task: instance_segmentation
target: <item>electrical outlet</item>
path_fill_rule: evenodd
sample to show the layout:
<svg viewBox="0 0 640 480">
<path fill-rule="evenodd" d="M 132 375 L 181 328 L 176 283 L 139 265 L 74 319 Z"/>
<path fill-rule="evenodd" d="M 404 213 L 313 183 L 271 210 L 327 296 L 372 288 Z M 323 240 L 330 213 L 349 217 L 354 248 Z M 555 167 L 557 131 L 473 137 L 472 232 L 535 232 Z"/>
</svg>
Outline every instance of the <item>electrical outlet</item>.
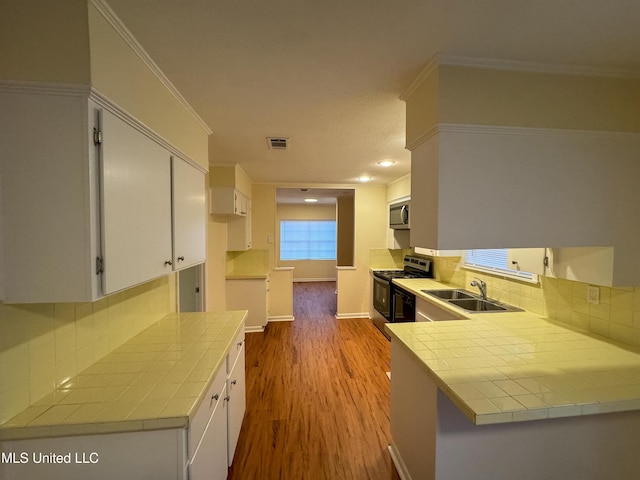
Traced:
<svg viewBox="0 0 640 480">
<path fill-rule="evenodd" d="M 589 285 L 587 288 L 587 299 L 588 303 L 595 304 L 599 304 L 599 287 Z"/>
</svg>

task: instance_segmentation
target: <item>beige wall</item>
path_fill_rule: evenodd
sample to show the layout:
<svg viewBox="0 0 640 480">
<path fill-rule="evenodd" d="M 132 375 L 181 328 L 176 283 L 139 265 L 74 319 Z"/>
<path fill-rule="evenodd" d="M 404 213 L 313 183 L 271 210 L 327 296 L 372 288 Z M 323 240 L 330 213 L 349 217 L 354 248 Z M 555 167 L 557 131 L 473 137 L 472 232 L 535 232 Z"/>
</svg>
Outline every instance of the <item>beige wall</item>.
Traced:
<svg viewBox="0 0 640 480">
<path fill-rule="evenodd" d="M 354 266 L 355 244 L 355 208 L 353 196 L 345 196 L 337 198 L 337 266 Z"/>
<path fill-rule="evenodd" d="M 0 69 L 0 79 L 7 80 L 79 84 L 90 84 L 89 54 L 89 42 L 86 0 L 69 0 L 61 2 L 45 2 L 37 0 L 8 0 L 0 2 L 0 58 L 2 62 Z"/>
<path fill-rule="evenodd" d="M 627 131 L 640 131 L 640 111 L 637 107 L 640 103 L 640 79 L 603 77 L 592 77 L 581 75 L 524 72 L 512 70 L 496 70 L 458 66 L 441 65 L 439 69 L 439 123 L 497 125 L 584 130 Z"/>
<path fill-rule="evenodd" d="M 278 204 L 276 208 L 276 252 L 277 258 L 276 262 L 278 266 L 287 267 L 294 267 L 293 275 L 294 281 L 307 280 L 327 280 L 336 278 L 336 260 L 325 261 L 323 260 L 307 261 L 300 260 L 296 261 L 284 261 L 279 259 L 279 224 L 281 220 L 336 220 L 336 205 L 307 205 L 285 204 Z"/>
<path fill-rule="evenodd" d="M 89 30 L 91 41 L 91 82 L 94 87 L 203 167 L 208 170 L 208 132 L 160 80 L 116 31 L 94 5 L 89 4 Z"/>
<path fill-rule="evenodd" d="M 403 197 L 411 196 L 411 174 L 407 174 L 402 177 L 394 181 L 387 185 L 387 201 L 392 202 Z"/>
<path fill-rule="evenodd" d="M 413 149 L 430 130 L 439 124 L 490 125 L 579 130 L 590 130 L 636 132 L 640 131 L 640 111 L 636 106 L 640 104 L 640 79 L 555 73 L 547 73 L 440 64 L 434 61 L 425 72 L 421 82 L 406 96 L 406 143 Z"/>
<path fill-rule="evenodd" d="M 422 82 L 411 94 L 406 100 L 406 144 L 410 145 L 419 139 L 419 137 L 439 123 L 440 112 L 439 101 L 439 77 L 436 65 L 427 75 Z"/>
</svg>

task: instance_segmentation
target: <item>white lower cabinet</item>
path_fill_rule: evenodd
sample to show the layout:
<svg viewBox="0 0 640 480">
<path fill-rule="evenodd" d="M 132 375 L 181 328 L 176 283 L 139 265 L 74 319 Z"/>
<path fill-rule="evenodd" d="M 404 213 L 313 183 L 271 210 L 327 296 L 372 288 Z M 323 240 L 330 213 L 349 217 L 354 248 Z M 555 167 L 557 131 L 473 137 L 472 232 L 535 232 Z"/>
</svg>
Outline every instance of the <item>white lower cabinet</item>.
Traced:
<svg viewBox="0 0 640 480">
<path fill-rule="evenodd" d="M 246 408 L 245 356 L 244 332 L 241 332 L 235 340 L 234 346 L 232 346 L 227 359 L 227 380 L 228 412 L 228 428 L 227 432 L 228 440 L 228 466 L 232 465 L 235 452 Z"/>
<path fill-rule="evenodd" d="M 463 315 L 450 311 L 435 304 L 416 296 L 416 321 L 440 321 L 464 319 Z"/>
<path fill-rule="evenodd" d="M 222 369 L 218 374 L 195 416 L 188 435 L 189 441 L 189 480 L 196 480 L 206 479 L 211 480 L 222 480 L 227 478 L 227 427 L 228 407 L 226 383 L 226 370 Z"/>
<path fill-rule="evenodd" d="M 268 320 L 268 300 L 269 278 L 240 278 L 227 279 L 226 284 L 226 306 L 228 310 L 247 310 L 248 314 L 246 324 L 248 331 L 262 331 L 266 325 Z"/>
<path fill-rule="evenodd" d="M 246 407 L 244 328 L 242 328 L 224 359 L 221 367 L 187 428 L 179 428 L 72 436 L 0 441 L 0 449 L 3 459 L 0 463 L 0 479 L 5 480 L 21 480 L 25 478 L 45 478 L 49 480 L 109 480 L 116 478 L 123 480 L 155 479 L 162 480 L 225 480 L 228 475 L 228 468 L 232 462 Z M 35 463 L 32 459 L 51 452 L 68 455 L 70 461 L 60 464 Z M 28 462 L 21 462 L 21 458 L 28 458 Z"/>
</svg>

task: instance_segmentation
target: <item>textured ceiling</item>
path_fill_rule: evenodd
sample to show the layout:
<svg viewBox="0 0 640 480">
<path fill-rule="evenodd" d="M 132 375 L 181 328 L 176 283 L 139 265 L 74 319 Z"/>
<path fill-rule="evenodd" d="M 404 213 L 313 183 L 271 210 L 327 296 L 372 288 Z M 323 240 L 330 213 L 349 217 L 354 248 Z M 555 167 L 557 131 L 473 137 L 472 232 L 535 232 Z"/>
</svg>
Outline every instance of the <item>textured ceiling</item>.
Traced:
<svg viewBox="0 0 640 480">
<path fill-rule="evenodd" d="M 404 147 L 404 103 L 398 98 L 435 54 L 607 67 L 640 68 L 640 2 L 636 0 L 453 0 L 322 0 L 233 0 L 106 0 L 171 81 L 213 131 L 210 164 L 240 164 L 253 181 L 287 184 L 314 183 L 353 183 L 359 175 L 371 174 L 374 183 L 386 183 L 410 172 L 410 154 Z M 291 140 L 288 151 L 272 151 L 267 148 L 267 136 L 286 136 Z M 397 163 L 386 170 L 376 166 L 377 160 L 392 159 Z"/>
</svg>

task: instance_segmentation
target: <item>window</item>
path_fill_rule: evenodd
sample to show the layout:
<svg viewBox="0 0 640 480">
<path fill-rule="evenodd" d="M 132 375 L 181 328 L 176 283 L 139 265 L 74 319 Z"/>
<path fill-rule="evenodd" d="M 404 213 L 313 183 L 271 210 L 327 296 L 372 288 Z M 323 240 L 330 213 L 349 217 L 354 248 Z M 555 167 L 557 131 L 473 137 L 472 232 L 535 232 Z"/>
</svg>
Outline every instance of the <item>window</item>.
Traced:
<svg viewBox="0 0 640 480">
<path fill-rule="evenodd" d="M 336 224 L 335 220 L 281 220 L 280 225 L 280 260 L 336 260 Z"/>
<path fill-rule="evenodd" d="M 465 251 L 464 260 L 464 266 L 469 269 L 481 271 L 518 279 L 520 280 L 537 283 L 538 279 L 537 275 L 532 273 L 512 269 L 508 267 L 508 249 L 474 249 Z"/>
</svg>

